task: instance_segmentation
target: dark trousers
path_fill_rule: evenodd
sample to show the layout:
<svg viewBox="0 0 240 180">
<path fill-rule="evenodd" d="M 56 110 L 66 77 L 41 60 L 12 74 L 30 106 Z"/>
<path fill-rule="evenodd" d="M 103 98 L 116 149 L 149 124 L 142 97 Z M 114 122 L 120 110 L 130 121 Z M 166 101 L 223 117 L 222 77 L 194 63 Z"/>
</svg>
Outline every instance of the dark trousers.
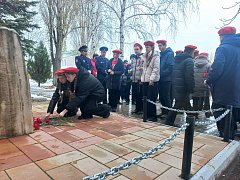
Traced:
<svg viewBox="0 0 240 180">
<path fill-rule="evenodd" d="M 237 122 L 239 122 L 240 118 L 240 108 L 233 108 L 232 114 L 231 129 L 230 127 L 231 131 L 230 138 L 233 139 L 234 139 L 235 131 L 237 128 Z M 226 116 L 221 120 L 217 122 L 217 127 L 221 137 L 222 135 L 223 137 L 224 132 L 225 122 L 227 120 L 229 120 L 229 115 Z M 214 103 L 212 105 L 212 109 L 225 108 L 226 108 L 226 106 Z M 218 112 L 213 112 L 215 118 L 218 118 L 222 113 L 223 115 L 224 111 L 216 111 Z"/>
<path fill-rule="evenodd" d="M 208 110 L 210 109 L 210 106 L 209 97 L 193 97 L 193 108 L 195 111 Z M 206 118 L 209 118 L 210 117 L 210 113 L 205 113 Z"/>
<path fill-rule="evenodd" d="M 103 100 L 103 104 L 107 104 L 107 93 L 106 82 L 106 78 L 98 78 L 98 79 L 101 83 L 103 86 L 105 90 L 105 95 Z"/>
<path fill-rule="evenodd" d="M 188 99 L 185 99 L 181 100 L 175 100 L 175 104 L 173 108 L 176 109 L 192 110 L 192 105 L 191 107 L 190 100 Z M 166 124 L 168 125 L 172 125 L 170 126 L 174 125 L 175 120 L 177 113 L 176 111 L 169 111 L 168 115 L 166 119 Z"/>
<path fill-rule="evenodd" d="M 143 91 L 142 86 L 143 85 L 139 82 L 133 82 L 132 85 L 132 96 L 136 97 L 135 98 L 136 106 L 136 111 L 138 112 L 143 110 L 143 103 L 142 98 L 143 100 L 143 96 L 142 89 Z"/>
<path fill-rule="evenodd" d="M 163 106 L 170 107 L 171 107 L 171 97 L 170 93 L 171 89 L 171 82 L 169 81 L 159 81 L 158 84 L 159 100 Z M 162 109 L 162 114 L 168 114 L 168 111 L 166 109 Z"/>
<path fill-rule="evenodd" d="M 109 104 L 111 107 L 112 108 L 117 108 L 117 105 L 119 101 L 120 95 L 120 90 L 113 89 L 109 89 Z"/>
<path fill-rule="evenodd" d="M 157 98 L 158 91 L 157 88 L 158 88 L 157 86 L 157 82 L 150 86 L 148 82 L 144 82 L 143 85 L 143 96 L 147 96 L 147 99 L 151 99 L 149 100 L 156 102 Z M 155 120 L 156 116 L 156 105 L 153 104 L 148 102 L 147 107 L 147 118 L 154 118 Z"/>
<path fill-rule="evenodd" d="M 132 102 L 133 104 L 136 103 L 136 94 L 132 91 L 134 91 L 134 87 L 132 86 L 134 86 L 132 81 L 131 89 L 132 88 L 131 92 L 132 96 Z M 141 90 L 142 92 L 142 87 Z"/>
<path fill-rule="evenodd" d="M 94 115 L 102 117 L 106 116 L 110 111 L 110 107 L 108 105 L 104 104 L 100 104 L 97 98 L 95 97 L 90 97 L 92 96 L 88 97 L 87 97 L 84 102 L 80 104 L 80 109 L 83 117 L 86 116 L 86 117 Z"/>
<path fill-rule="evenodd" d="M 68 102 L 67 100 L 67 102 L 59 103 L 58 102 L 57 109 L 57 113 L 61 113 L 65 108 Z M 75 116 L 78 110 L 78 108 L 74 109 L 76 110 L 70 110 L 63 116 L 66 117 L 70 117 Z"/>
<path fill-rule="evenodd" d="M 120 89 L 121 99 L 125 99 L 127 103 L 128 102 L 130 101 L 129 96 L 130 96 L 131 82 L 127 82 L 125 85 L 121 85 L 121 91 Z"/>
</svg>

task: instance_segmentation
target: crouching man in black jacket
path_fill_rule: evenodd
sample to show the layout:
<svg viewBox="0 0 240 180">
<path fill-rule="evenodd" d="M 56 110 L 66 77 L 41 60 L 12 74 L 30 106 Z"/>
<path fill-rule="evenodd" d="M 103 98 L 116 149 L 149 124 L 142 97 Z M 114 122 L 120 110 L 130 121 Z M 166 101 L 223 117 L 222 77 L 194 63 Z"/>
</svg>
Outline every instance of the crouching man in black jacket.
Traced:
<svg viewBox="0 0 240 180">
<path fill-rule="evenodd" d="M 193 58 L 194 54 L 194 50 L 198 47 L 191 45 L 186 45 L 183 53 L 176 55 L 173 66 L 172 83 L 173 97 L 175 98 L 175 102 L 174 109 L 177 109 L 192 110 L 192 107 L 190 103 L 190 94 L 192 94 L 194 89 L 195 84 L 194 77 L 194 62 Z M 169 125 L 174 126 L 174 122 L 177 114 L 178 113 L 174 111 L 170 111 L 166 119 L 166 124 Z"/>
<path fill-rule="evenodd" d="M 52 97 L 48 107 L 47 113 L 45 117 L 45 118 L 49 118 L 51 114 L 53 114 L 55 106 L 56 106 L 57 103 L 57 113 L 61 113 L 65 108 L 69 101 L 70 83 L 68 82 L 66 77 L 64 73 L 65 73 L 64 69 L 60 69 L 54 73 L 58 76 L 58 82 L 57 87 Z M 77 108 L 76 108 L 67 112 L 64 116 L 67 117 L 75 116 L 77 111 Z"/>
<path fill-rule="evenodd" d="M 104 104 L 100 104 L 104 99 L 105 95 L 105 91 L 104 88 L 98 79 L 96 79 L 93 75 L 89 74 L 87 70 L 83 68 L 80 67 L 78 72 L 78 68 L 70 67 L 65 69 L 65 74 L 67 78 L 67 79 L 71 84 L 71 90 L 73 94 L 72 95 L 71 99 L 64 109 L 59 115 L 59 117 L 63 117 L 67 112 L 72 110 L 78 107 L 80 107 L 81 113 L 82 113 L 79 119 L 89 119 L 93 117 L 93 115 L 99 116 L 104 118 L 108 118 L 110 114 L 110 108 L 108 105 Z"/>
</svg>

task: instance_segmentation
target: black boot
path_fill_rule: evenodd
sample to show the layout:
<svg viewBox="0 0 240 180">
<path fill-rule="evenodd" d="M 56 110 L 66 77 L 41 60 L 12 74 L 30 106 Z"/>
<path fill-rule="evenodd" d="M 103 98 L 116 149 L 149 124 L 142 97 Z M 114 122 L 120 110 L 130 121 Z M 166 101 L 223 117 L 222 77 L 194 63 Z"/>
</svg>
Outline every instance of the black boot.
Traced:
<svg viewBox="0 0 240 180">
<path fill-rule="evenodd" d="M 94 117 L 91 115 L 82 114 L 82 115 L 78 117 L 79 120 L 88 119 L 90 119 Z"/>
</svg>

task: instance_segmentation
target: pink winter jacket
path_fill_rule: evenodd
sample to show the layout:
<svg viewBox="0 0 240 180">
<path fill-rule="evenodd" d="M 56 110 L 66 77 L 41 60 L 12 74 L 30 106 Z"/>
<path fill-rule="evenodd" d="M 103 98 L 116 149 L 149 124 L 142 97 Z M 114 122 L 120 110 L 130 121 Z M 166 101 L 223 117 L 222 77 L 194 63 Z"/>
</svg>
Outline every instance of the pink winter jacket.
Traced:
<svg viewBox="0 0 240 180">
<path fill-rule="evenodd" d="M 160 58 L 159 53 L 158 51 L 154 51 L 153 57 L 151 59 L 147 59 L 146 57 L 146 53 L 142 56 L 143 62 L 143 72 L 141 78 L 141 82 L 148 82 L 152 81 L 155 82 L 159 81 L 160 77 Z M 150 54 L 152 53 L 151 51 Z"/>
</svg>

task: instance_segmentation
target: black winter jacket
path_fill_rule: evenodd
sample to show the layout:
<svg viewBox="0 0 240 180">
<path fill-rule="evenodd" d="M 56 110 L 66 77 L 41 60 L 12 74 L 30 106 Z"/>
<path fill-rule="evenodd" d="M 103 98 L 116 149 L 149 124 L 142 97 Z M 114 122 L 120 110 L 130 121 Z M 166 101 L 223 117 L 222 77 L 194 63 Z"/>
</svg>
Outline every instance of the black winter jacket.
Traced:
<svg viewBox="0 0 240 180">
<path fill-rule="evenodd" d="M 77 77 L 71 84 L 72 84 L 72 92 L 75 92 L 75 98 L 74 98 L 71 100 L 69 102 L 66 106 L 67 111 L 68 110 L 72 110 L 79 106 L 85 101 L 88 96 L 96 98 L 96 101 L 99 102 L 103 101 L 103 100 L 105 96 L 105 92 L 104 88 L 98 79 L 96 78 L 85 69 L 86 68 L 80 67 L 78 72 Z"/>
<path fill-rule="evenodd" d="M 58 83 L 57 87 L 50 101 L 47 111 L 47 113 L 49 113 L 53 114 L 54 110 L 55 107 L 58 102 L 58 107 L 62 106 L 66 106 L 66 105 L 69 101 L 68 91 L 70 90 L 70 83 L 66 83 L 64 84 Z M 61 96 L 62 94 L 62 98 L 60 98 Z"/>
<path fill-rule="evenodd" d="M 112 75 L 108 73 L 107 80 L 107 88 L 110 89 L 120 90 L 121 84 L 121 79 L 122 75 L 124 72 L 124 64 L 122 60 L 120 58 L 117 63 L 114 67 L 113 69 L 112 66 L 112 60 L 113 60 L 112 58 L 109 62 L 108 67 L 108 69 L 110 69 L 114 71 L 114 74 Z"/>
<path fill-rule="evenodd" d="M 172 81 L 173 97 L 177 100 L 182 100 L 188 98 L 191 93 L 193 93 L 195 83 L 194 82 L 194 62 L 193 58 L 189 55 L 185 53 L 181 53 L 175 57 L 173 68 L 173 77 Z"/>
</svg>

